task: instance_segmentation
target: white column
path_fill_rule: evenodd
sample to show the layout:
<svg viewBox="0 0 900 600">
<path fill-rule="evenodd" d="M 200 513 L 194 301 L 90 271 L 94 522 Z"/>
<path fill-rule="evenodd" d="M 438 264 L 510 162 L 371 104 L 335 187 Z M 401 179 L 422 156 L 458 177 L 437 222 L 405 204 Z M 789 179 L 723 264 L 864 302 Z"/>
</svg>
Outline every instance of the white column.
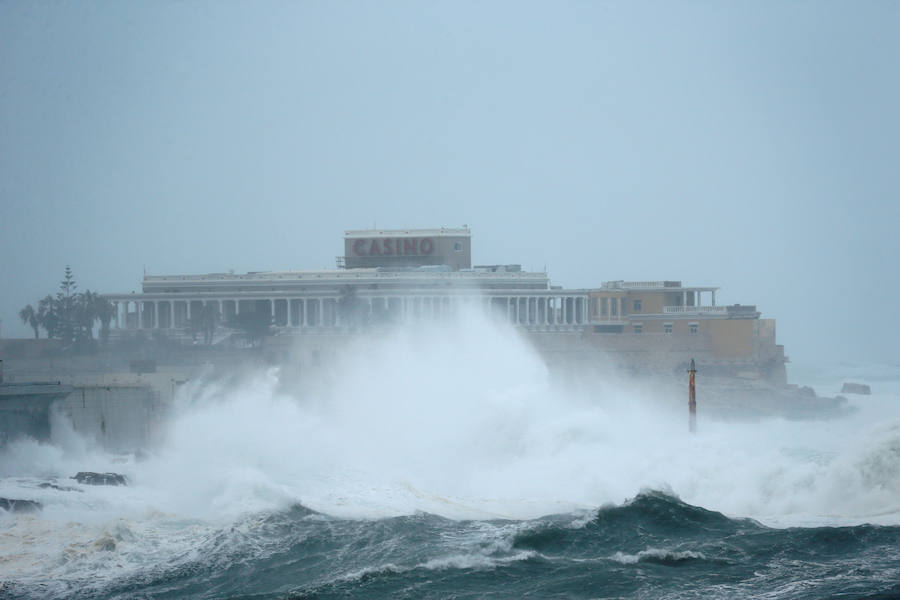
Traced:
<svg viewBox="0 0 900 600">
<path fill-rule="evenodd" d="M 712 306 L 714 306 L 716 305 L 716 301 L 715 296 L 716 298 L 716 294 L 715 290 L 712 290 L 711 295 L 712 293 Z"/>
</svg>

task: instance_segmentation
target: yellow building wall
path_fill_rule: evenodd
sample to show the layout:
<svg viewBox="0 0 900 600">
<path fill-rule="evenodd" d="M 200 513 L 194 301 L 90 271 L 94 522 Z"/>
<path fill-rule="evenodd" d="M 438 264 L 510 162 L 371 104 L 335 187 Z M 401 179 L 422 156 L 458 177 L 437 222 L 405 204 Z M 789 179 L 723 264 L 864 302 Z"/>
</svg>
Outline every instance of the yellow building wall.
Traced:
<svg viewBox="0 0 900 600">
<path fill-rule="evenodd" d="M 663 313 L 664 299 L 664 292 L 655 292 L 651 291 L 641 292 L 630 291 L 626 297 L 626 313 L 634 316 L 642 314 L 659 314 Z M 642 307 L 639 312 L 634 311 L 634 300 L 641 300 Z"/>
<path fill-rule="evenodd" d="M 721 356 L 742 357 L 752 356 L 753 352 L 754 327 L 757 320 L 747 319 L 723 319 L 717 320 L 711 319 L 700 324 L 700 328 L 710 333 L 711 337 L 711 347 L 713 352 Z"/>
</svg>

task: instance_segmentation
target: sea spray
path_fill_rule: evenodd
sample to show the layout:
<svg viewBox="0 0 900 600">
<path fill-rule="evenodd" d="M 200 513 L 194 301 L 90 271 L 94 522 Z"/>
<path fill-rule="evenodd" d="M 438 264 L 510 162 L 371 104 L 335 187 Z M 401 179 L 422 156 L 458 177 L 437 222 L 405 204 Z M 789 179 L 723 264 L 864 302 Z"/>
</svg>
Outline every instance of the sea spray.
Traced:
<svg viewBox="0 0 900 600">
<path fill-rule="evenodd" d="M 890 471 L 899 467 L 890 426 L 898 411 L 879 415 L 887 424 L 864 412 L 844 420 L 821 421 L 705 422 L 700 436 L 686 435 L 682 398 L 665 398 L 623 381 L 602 380 L 576 386 L 550 375 L 537 353 L 511 328 L 471 312 L 452 320 L 399 328 L 377 336 L 362 336 L 315 369 L 305 369 L 300 383 L 286 386 L 284 369 L 270 368 L 229 383 L 208 382 L 179 399 L 182 404 L 160 452 L 140 467 L 136 482 L 154 490 L 162 510 L 206 518 L 234 516 L 249 511 L 280 508 L 297 501 L 324 513 L 348 517 L 380 517 L 426 511 L 456 518 L 526 518 L 622 501 L 646 488 L 668 489 L 688 501 L 731 514 L 748 516 L 780 524 L 874 519 L 894 523 L 898 513 Z"/>
<path fill-rule="evenodd" d="M 271 367 L 223 379 L 201 378 L 182 388 L 162 445 L 141 460 L 107 456 L 62 427 L 55 429 L 57 445 L 23 440 L 0 452 L 0 495 L 37 498 L 45 510 L 32 516 L 0 515 L 0 575 L 16 594 L 37 597 L 195 596 L 248 594 L 394 597 L 414 588 L 420 597 L 441 597 L 462 589 L 477 597 L 509 580 L 521 582 L 507 597 L 538 588 L 548 595 L 592 589 L 594 595 L 652 595 L 689 585 L 703 596 L 751 595 L 754 589 L 779 589 L 788 597 L 799 584 L 822 596 L 855 589 L 880 591 L 900 570 L 888 551 L 900 538 L 897 527 L 819 527 L 869 522 L 897 524 L 898 406 L 892 391 L 854 400 L 858 412 L 830 421 L 723 422 L 707 419 L 696 437 L 686 432 L 683 397 L 671 398 L 630 382 L 551 377 L 539 356 L 510 327 L 465 313 L 457 319 L 363 337 L 296 377 L 284 367 Z M 131 485 L 107 489 L 75 485 L 80 491 L 38 487 L 85 469 L 125 472 Z M 811 529 L 768 529 L 772 526 L 817 526 Z M 670 569 L 692 573 L 683 580 Z"/>
</svg>

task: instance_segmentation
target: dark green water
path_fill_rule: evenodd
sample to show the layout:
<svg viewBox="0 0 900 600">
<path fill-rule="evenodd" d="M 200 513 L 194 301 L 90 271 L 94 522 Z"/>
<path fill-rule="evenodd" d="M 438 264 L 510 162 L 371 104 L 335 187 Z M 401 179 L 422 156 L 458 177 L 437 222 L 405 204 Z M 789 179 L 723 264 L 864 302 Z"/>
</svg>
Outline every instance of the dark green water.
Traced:
<svg viewBox="0 0 900 600">
<path fill-rule="evenodd" d="M 900 598 L 900 526 L 862 526 L 771 529 L 749 519 L 733 519 L 658 492 L 645 492 L 623 505 L 604 507 L 588 513 L 549 516 L 528 521 L 455 521 L 428 514 L 373 520 L 335 519 L 300 507 L 256 516 L 213 535 L 193 551 L 121 579 L 106 576 L 61 587 L 57 584 L 5 585 L 1 597 L 142 598 L 278 598 L 305 599 L 364 598 Z"/>
</svg>

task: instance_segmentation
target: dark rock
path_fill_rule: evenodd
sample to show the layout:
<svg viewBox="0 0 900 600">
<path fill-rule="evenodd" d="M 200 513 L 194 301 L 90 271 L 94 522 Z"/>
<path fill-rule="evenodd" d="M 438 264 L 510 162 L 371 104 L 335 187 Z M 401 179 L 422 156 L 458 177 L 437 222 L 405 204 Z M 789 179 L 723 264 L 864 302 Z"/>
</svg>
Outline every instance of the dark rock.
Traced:
<svg viewBox="0 0 900 600">
<path fill-rule="evenodd" d="M 30 500 L 0 498 L 0 508 L 12 512 L 33 512 L 42 509 L 42 505 L 38 502 Z"/>
<path fill-rule="evenodd" d="M 871 391 L 870 386 L 866 384 L 855 383 L 849 382 L 845 382 L 842 388 L 841 393 L 849 393 L 865 395 L 870 395 Z"/>
<path fill-rule="evenodd" d="M 123 485 L 127 485 L 127 480 L 123 474 L 112 473 L 79 472 L 73 478 L 79 483 L 89 485 L 109 485 L 114 486 Z"/>
<path fill-rule="evenodd" d="M 53 483 L 46 482 L 39 484 L 38 488 L 39 487 L 43 489 L 54 489 L 60 491 L 74 491 L 79 492 L 83 491 L 76 488 L 57 485 Z"/>
</svg>

